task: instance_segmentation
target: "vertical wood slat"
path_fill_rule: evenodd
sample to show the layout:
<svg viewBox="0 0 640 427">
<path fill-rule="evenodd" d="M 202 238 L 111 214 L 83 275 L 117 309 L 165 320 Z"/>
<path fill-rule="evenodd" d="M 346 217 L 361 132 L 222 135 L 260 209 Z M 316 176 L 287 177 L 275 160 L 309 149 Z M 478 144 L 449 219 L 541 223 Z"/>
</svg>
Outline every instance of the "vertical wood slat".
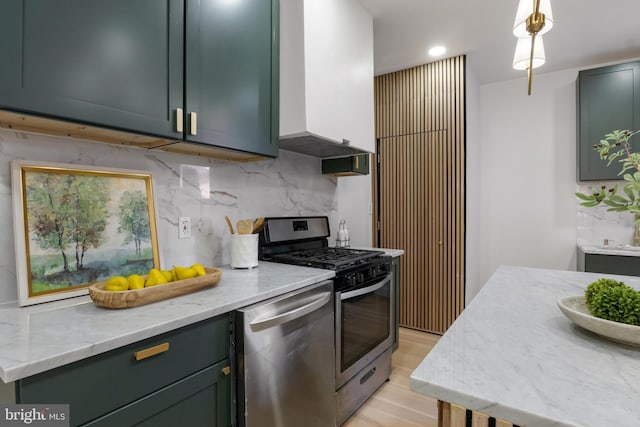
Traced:
<svg viewBox="0 0 640 427">
<path fill-rule="evenodd" d="M 489 425 L 489 418 L 487 415 L 480 413 L 474 411 L 472 414 L 472 420 L 471 427 L 488 427 Z"/>
<path fill-rule="evenodd" d="M 379 140 L 380 172 L 374 167 L 372 188 L 376 189 L 380 211 L 374 210 L 374 242 L 380 247 L 397 247 L 405 250 L 405 256 L 401 258 L 400 297 L 400 324 L 411 328 L 443 334 L 464 308 L 464 106 L 464 57 L 457 57 L 376 77 L 374 83 L 376 136 Z"/>
</svg>

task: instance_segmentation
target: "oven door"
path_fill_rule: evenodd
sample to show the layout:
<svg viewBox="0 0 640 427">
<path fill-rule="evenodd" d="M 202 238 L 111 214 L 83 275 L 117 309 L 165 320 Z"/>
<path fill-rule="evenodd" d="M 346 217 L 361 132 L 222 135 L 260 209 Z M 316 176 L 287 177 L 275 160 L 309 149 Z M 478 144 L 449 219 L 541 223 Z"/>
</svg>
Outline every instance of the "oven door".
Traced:
<svg viewBox="0 0 640 427">
<path fill-rule="evenodd" d="M 336 388 L 338 389 L 384 351 L 391 346 L 392 341 L 393 297 L 391 281 L 391 273 L 382 280 L 362 288 L 336 293 L 336 314 L 335 318 L 336 326 Z"/>
</svg>

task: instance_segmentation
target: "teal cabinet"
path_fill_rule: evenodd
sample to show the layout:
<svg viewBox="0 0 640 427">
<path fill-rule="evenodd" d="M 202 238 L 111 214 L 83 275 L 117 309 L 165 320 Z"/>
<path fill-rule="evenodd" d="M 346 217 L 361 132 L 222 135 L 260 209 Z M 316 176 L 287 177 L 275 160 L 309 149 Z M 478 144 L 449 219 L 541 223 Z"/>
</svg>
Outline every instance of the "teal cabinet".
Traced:
<svg viewBox="0 0 640 427">
<path fill-rule="evenodd" d="M 36 375 L 16 381 L 16 403 L 61 403 L 70 405 L 71 425 L 132 425 L 136 424 L 161 426 L 166 425 L 205 425 L 226 426 L 230 425 L 232 411 L 230 357 L 230 319 L 229 314 L 195 324 Z M 182 415 L 186 423 L 175 423 Z M 199 424 L 198 420 L 207 420 L 206 424 Z M 191 424 L 186 420 L 195 420 L 196 424 Z"/>
<path fill-rule="evenodd" d="M 274 157 L 278 154 L 279 75 L 278 0 L 247 0 L 232 2 L 225 0 L 57 0 L 3 0 L 0 4 L 0 48 L 3 53 L 3 65 L 0 69 L 0 109 L 165 138 L 166 143 L 187 142 L 206 147 L 215 147 Z"/>
<path fill-rule="evenodd" d="M 278 105 L 279 87 L 278 23 L 279 13 L 277 0 L 247 0 L 231 2 L 227 0 L 186 0 L 186 89 L 185 93 L 186 140 L 195 143 L 212 145 L 272 156 L 277 156 L 279 131 Z"/>
<path fill-rule="evenodd" d="M 635 276 L 640 276 L 640 257 L 630 256 L 595 254 L 588 254 L 584 254 L 584 271 L 589 272 L 626 275 Z"/>
<path fill-rule="evenodd" d="M 627 129 L 632 130 L 640 128 L 640 61 L 580 71 L 577 84 L 578 106 L 578 135 L 577 139 L 578 171 L 578 180 L 582 181 L 595 180 L 607 180 L 622 179 L 617 175 L 621 169 L 614 164 L 607 168 L 607 161 L 600 160 L 598 152 L 593 149 L 594 144 L 598 144 L 605 134 L 617 129 Z"/>
<path fill-rule="evenodd" d="M 176 110 L 183 104 L 183 36 L 184 8 L 182 0 L 113 0 L 107 1 L 87 0 L 3 0 L 0 4 L 0 51 L 4 52 L 0 71 L 0 108 L 95 125 L 171 138 L 182 138 L 182 133 L 176 131 Z"/>
</svg>

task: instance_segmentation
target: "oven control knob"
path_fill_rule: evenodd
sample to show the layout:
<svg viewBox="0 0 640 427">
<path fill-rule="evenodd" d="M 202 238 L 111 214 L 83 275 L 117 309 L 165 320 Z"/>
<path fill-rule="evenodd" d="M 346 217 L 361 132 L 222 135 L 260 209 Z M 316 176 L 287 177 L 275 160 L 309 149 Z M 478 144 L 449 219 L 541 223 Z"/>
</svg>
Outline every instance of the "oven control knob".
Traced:
<svg viewBox="0 0 640 427">
<path fill-rule="evenodd" d="M 357 279 L 356 274 L 352 274 L 348 276 L 347 277 L 347 281 L 349 285 L 350 286 L 354 287 L 357 283 Z"/>
<path fill-rule="evenodd" d="M 357 274 L 357 282 L 359 283 L 363 283 L 365 280 L 364 274 L 360 272 L 358 273 Z"/>
<path fill-rule="evenodd" d="M 378 275 L 378 268 L 374 266 L 372 266 L 369 270 L 369 277 L 372 278 L 372 279 L 377 277 Z"/>
</svg>

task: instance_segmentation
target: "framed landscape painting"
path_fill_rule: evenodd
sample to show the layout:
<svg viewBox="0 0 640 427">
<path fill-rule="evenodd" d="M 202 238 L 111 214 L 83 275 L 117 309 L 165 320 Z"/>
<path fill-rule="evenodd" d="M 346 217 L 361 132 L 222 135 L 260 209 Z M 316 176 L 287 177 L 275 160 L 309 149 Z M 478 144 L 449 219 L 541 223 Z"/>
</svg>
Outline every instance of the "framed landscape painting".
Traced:
<svg viewBox="0 0 640 427">
<path fill-rule="evenodd" d="M 150 268 L 159 266 L 159 262 L 152 178 L 148 172 L 140 171 L 21 161 L 12 161 L 12 187 L 16 270 L 19 304 L 23 306 L 86 294 L 88 286 L 114 275 L 146 274 Z"/>
</svg>

